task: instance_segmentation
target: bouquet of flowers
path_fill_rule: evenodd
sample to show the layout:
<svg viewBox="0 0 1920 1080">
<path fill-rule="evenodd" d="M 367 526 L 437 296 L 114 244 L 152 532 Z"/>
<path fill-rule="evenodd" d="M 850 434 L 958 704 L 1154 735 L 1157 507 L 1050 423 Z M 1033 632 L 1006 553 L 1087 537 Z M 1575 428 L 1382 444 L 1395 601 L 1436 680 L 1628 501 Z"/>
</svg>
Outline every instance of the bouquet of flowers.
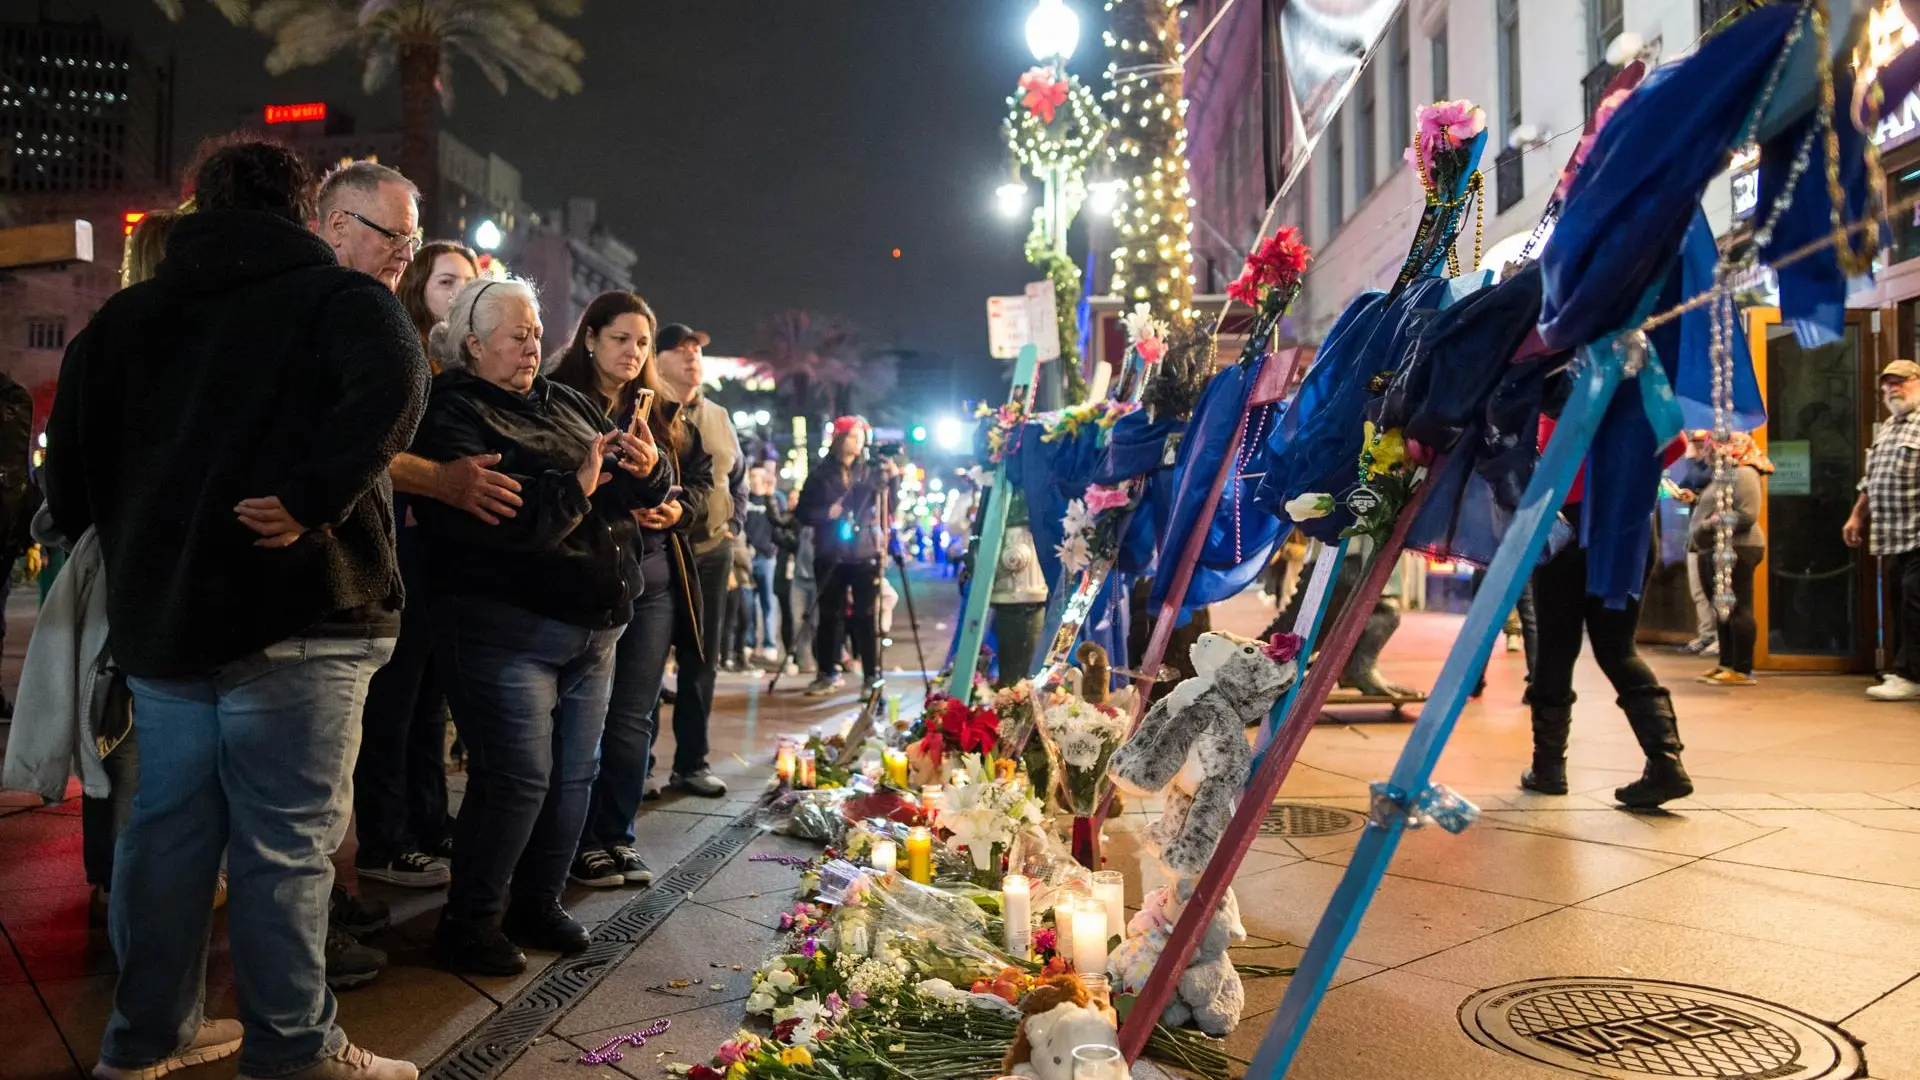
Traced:
<svg viewBox="0 0 1920 1080">
<path fill-rule="evenodd" d="M 1486 128 L 1485 112 L 1469 100 L 1436 101 L 1418 109 L 1417 131 L 1412 144 L 1404 153 L 1404 160 L 1416 168 L 1430 199 L 1438 192 L 1450 192 L 1456 190 L 1473 164 L 1468 147 Z"/>
<path fill-rule="evenodd" d="M 983 405 L 976 411 L 976 418 L 985 421 L 986 458 L 990 465 L 998 465 L 1005 457 L 1015 432 L 1024 424 L 1027 417 L 1024 406 L 1018 402 L 1008 402 L 994 409 Z"/>
<path fill-rule="evenodd" d="M 1264 314 L 1273 308 L 1276 319 L 1290 303 L 1311 258 L 1311 253 L 1297 229 L 1284 225 L 1248 256 L 1242 274 L 1227 287 L 1228 295 Z"/>
<path fill-rule="evenodd" d="M 1022 826 L 1043 820 L 1041 805 L 1026 782 L 1017 778 L 998 779 L 989 763 L 980 754 L 965 755 L 954 783 L 947 790 L 946 803 L 939 816 L 939 825 L 946 833 L 949 850 L 966 852 L 973 863 L 975 881 L 987 886 L 997 884 L 1006 849 Z"/>
<path fill-rule="evenodd" d="M 1055 549 L 1063 567 L 1070 574 L 1080 573 L 1097 561 L 1113 557 L 1118 551 L 1122 519 L 1134 504 L 1139 486 L 1137 481 L 1129 480 L 1120 486 L 1092 484 L 1082 498 L 1071 501 L 1062 520 L 1064 539 Z"/>
<path fill-rule="evenodd" d="M 991 754 L 998 746 L 1001 718 L 993 707 L 973 708 L 960 699 L 944 695 L 935 695 L 927 699 L 922 736 L 907 746 L 908 761 L 917 785 L 938 782 L 943 761 L 948 753 Z"/>
<path fill-rule="evenodd" d="M 1107 775 L 1109 760 L 1127 736 L 1127 721 L 1117 710 L 1093 704 L 1076 696 L 1047 708 L 1040 722 L 1040 728 L 1052 753 L 1056 802 L 1069 812 L 1082 817 L 1095 813 L 1109 782 Z"/>
</svg>

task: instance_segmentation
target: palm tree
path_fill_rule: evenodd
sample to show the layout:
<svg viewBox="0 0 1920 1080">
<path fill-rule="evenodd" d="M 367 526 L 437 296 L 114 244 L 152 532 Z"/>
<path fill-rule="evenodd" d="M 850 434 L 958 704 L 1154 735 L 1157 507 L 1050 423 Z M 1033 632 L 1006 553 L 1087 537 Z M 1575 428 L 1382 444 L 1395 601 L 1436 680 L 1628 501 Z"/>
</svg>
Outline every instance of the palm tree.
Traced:
<svg viewBox="0 0 1920 1080">
<path fill-rule="evenodd" d="M 817 431 L 820 419 L 838 416 L 847 392 L 860 381 L 863 365 L 855 328 L 834 318 L 817 317 L 805 311 L 789 310 L 769 316 L 760 325 L 757 344 L 747 356 L 776 381 L 777 390 L 794 414 L 808 418 L 810 428 Z"/>
<path fill-rule="evenodd" d="M 372 94 L 399 73 L 402 120 L 402 169 L 419 187 L 423 196 L 422 220 L 432 228 L 438 191 L 438 117 L 434 104 L 449 111 L 453 103 L 451 68 L 455 55 L 466 57 L 501 94 L 507 93 L 513 76 L 548 99 L 579 92 L 583 84 L 576 67 L 585 54 L 580 44 L 547 21 L 546 16 L 578 17 L 584 0 L 259 0 L 208 0 L 233 22 L 250 18 L 254 27 L 274 41 L 265 65 L 273 75 L 323 63 L 344 52 L 356 53 L 364 62 L 363 89 Z M 179 19 L 183 0 L 155 0 L 170 17 Z"/>
</svg>

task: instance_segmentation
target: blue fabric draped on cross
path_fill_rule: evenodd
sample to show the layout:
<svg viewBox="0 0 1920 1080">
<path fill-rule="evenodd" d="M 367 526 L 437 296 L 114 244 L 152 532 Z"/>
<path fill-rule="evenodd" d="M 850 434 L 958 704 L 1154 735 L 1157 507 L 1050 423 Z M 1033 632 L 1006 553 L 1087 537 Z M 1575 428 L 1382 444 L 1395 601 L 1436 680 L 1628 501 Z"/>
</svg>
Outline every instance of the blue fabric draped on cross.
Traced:
<svg viewBox="0 0 1920 1080">
<path fill-rule="evenodd" d="M 1264 569 L 1265 558 L 1244 560 L 1252 569 L 1234 560 L 1231 514 L 1235 486 L 1246 482 L 1230 479 L 1211 521 L 1200 518 L 1217 472 L 1247 413 L 1247 402 L 1267 358 L 1262 358 L 1251 365 L 1236 364 L 1216 374 L 1203 391 L 1183 439 L 1173 468 L 1174 500 L 1166 530 L 1162 534 L 1149 603 L 1156 608 L 1164 603 L 1180 560 L 1195 527 L 1209 529 L 1207 544 L 1194 568 L 1180 616 L 1183 623 L 1190 611 L 1238 593 Z M 1223 512 L 1227 514 L 1225 537 L 1219 537 Z M 1226 564 L 1215 561 L 1223 547 L 1227 552 Z"/>
<path fill-rule="evenodd" d="M 1026 422 L 1017 450 L 1007 457 L 1008 481 L 1025 493 L 1029 515 L 1029 526 L 1037 551 L 1039 564 L 1058 600 L 1064 592 L 1058 548 L 1065 538 L 1063 520 L 1069 502 L 1082 497 L 1104 457 L 1098 424 L 1085 424 L 1076 434 L 1049 441 L 1042 440 L 1045 429 L 1041 419 Z"/>
<path fill-rule="evenodd" d="M 1670 307 L 1710 286 L 1717 253 L 1698 204 L 1702 188 L 1720 171 L 1731 142 L 1741 135 L 1759 91 L 1799 8 L 1787 5 L 1753 12 L 1708 42 L 1692 58 L 1654 72 L 1603 127 L 1573 184 L 1552 238 L 1543 253 L 1542 339 L 1555 350 L 1580 347 L 1623 329 L 1657 289 L 1656 310 Z M 1710 315 L 1702 308 L 1649 334 L 1651 361 L 1636 381 L 1614 397 L 1595 434 L 1587 465 L 1581 540 L 1588 549 L 1588 591 L 1616 609 L 1643 589 L 1663 446 L 1683 423 L 1711 423 Z M 1750 428 L 1764 421 L 1764 410 L 1745 350 L 1744 335 L 1735 327 L 1737 424 Z"/>
</svg>

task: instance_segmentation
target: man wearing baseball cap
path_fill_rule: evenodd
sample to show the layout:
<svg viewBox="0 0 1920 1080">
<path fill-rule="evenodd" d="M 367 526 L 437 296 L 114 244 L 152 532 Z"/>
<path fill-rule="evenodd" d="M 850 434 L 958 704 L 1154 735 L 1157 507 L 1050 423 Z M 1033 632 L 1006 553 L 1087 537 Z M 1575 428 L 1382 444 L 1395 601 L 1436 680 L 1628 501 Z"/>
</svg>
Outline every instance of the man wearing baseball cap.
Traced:
<svg viewBox="0 0 1920 1080">
<path fill-rule="evenodd" d="M 715 669 L 721 658 L 721 633 L 726 613 L 727 585 L 733 562 L 732 537 L 743 530 L 746 516 L 745 459 L 727 411 L 704 396 L 704 349 L 710 342 L 709 335 L 681 324 L 662 325 L 655 339 L 656 370 L 665 399 L 661 407 L 670 418 L 683 410 L 712 460 L 713 487 L 704 512 L 687 525 L 687 541 L 692 550 L 694 575 L 700 592 L 697 633 L 700 648 L 677 642 L 678 690 L 673 707 L 674 757 L 668 786 L 675 790 L 710 798 L 725 796 L 728 787 L 710 770 L 708 732 L 715 687 Z"/>
<path fill-rule="evenodd" d="M 1880 372 L 1879 389 L 1890 416 L 1878 426 L 1856 504 L 1842 531 L 1847 546 L 1858 547 L 1866 540 L 1870 554 L 1884 559 L 1884 573 L 1895 582 L 1897 599 L 1891 610 L 1898 637 L 1888 672 L 1866 694 L 1876 701 L 1920 700 L 1920 364 L 1910 359 L 1895 359 Z"/>
</svg>

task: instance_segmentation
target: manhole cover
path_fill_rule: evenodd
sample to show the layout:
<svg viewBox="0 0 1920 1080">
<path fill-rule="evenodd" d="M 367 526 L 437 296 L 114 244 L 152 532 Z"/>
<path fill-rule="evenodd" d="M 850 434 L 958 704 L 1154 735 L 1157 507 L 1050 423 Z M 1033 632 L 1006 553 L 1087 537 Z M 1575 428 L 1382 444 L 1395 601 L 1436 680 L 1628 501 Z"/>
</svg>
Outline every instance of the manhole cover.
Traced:
<svg viewBox="0 0 1920 1080">
<path fill-rule="evenodd" d="M 1333 807 L 1305 804 L 1277 803 L 1270 807 L 1259 827 L 1261 835 L 1297 837 L 1329 836 L 1356 830 L 1364 823 L 1360 815 Z"/>
<path fill-rule="evenodd" d="M 1578 977 L 1534 980 L 1487 990 L 1470 998 L 1460 1007 L 1461 1022 L 1471 1037 L 1483 1045 L 1578 1075 L 1623 1080 L 1652 1076 L 1753 1080 L 1846 1080 L 1864 1069 L 1860 1051 L 1845 1035 L 1825 1023 L 1787 1008 L 1737 994 L 1674 983 Z"/>
</svg>

